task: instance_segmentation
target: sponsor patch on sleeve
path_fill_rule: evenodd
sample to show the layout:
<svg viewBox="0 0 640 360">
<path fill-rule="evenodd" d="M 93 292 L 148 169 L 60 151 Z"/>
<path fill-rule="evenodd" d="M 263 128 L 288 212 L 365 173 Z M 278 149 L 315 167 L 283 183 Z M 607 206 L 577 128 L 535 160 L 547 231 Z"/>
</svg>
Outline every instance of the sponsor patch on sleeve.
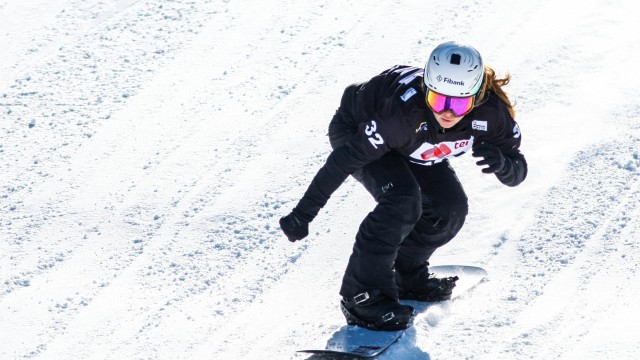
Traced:
<svg viewBox="0 0 640 360">
<path fill-rule="evenodd" d="M 401 99 L 405 102 L 417 93 L 417 91 L 413 88 L 409 88 L 401 97 Z"/>
<path fill-rule="evenodd" d="M 473 120 L 472 123 L 472 128 L 475 130 L 483 131 L 487 131 L 488 129 L 487 121 L 475 120 Z"/>
</svg>

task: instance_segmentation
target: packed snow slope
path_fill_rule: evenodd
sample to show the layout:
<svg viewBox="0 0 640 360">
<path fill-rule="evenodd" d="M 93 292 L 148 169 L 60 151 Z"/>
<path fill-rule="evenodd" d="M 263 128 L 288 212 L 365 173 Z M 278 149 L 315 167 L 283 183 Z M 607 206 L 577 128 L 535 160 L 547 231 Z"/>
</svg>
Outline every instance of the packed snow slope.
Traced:
<svg viewBox="0 0 640 360">
<path fill-rule="evenodd" d="M 358 225 L 375 204 L 355 180 L 347 180 L 313 222 L 309 238 L 291 245 L 281 233 L 277 220 L 293 208 L 330 152 L 325 130 L 346 85 L 366 79 L 395 64 L 423 65 L 433 46 L 452 39 L 474 44 L 501 76 L 509 72 L 514 79 L 507 89 L 514 98 L 530 173 L 521 187 L 505 188 L 491 175 L 483 175 L 469 155 L 452 162 L 470 198 L 470 215 L 459 237 L 433 255 L 432 264 L 465 264 L 486 267 L 489 279 L 460 301 L 431 308 L 381 359 L 633 359 L 640 351 L 640 248 L 637 240 L 640 235 L 640 28 L 632 0 L 431 1 L 225 0 L 117 0 L 3 0 L 0 5 L 0 359 L 306 359 L 294 350 L 322 345 L 345 322 L 338 308 L 338 289 Z"/>
</svg>

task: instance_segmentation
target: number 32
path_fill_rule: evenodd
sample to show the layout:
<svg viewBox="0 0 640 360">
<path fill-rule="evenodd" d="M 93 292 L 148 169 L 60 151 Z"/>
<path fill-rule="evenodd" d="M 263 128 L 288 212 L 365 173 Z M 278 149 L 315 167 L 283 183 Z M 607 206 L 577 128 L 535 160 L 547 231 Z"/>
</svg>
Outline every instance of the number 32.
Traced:
<svg viewBox="0 0 640 360">
<path fill-rule="evenodd" d="M 378 149 L 378 145 L 380 145 L 384 143 L 384 141 L 381 135 L 376 132 L 377 130 L 377 125 L 375 120 L 371 120 L 371 125 L 367 125 L 365 128 L 365 133 L 368 137 L 369 142 L 370 142 L 375 149 Z"/>
</svg>

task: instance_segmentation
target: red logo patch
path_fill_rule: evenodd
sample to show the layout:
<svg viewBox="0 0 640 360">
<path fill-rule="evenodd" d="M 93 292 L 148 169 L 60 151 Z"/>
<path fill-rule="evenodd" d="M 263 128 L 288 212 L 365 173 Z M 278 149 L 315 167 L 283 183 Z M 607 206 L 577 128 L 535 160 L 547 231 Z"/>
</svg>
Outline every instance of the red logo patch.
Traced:
<svg viewBox="0 0 640 360">
<path fill-rule="evenodd" d="M 442 145 L 437 146 L 422 153 L 421 156 L 423 160 L 429 160 L 435 158 L 441 159 L 444 158 L 452 152 L 450 148 L 445 144 L 440 144 Z M 456 149 L 458 147 L 457 143 L 456 145 Z"/>
</svg>

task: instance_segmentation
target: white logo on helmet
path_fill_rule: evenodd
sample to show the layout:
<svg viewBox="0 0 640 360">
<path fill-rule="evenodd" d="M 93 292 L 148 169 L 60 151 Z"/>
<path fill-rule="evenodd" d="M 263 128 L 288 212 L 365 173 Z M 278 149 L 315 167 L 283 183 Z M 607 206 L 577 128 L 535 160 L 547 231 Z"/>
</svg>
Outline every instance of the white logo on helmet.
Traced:
<svg viewBox="0 0 640 360">
<path fill-rule="evenodd" d="M 456 81 L 449 78 L 444 78 L 444 82 L 446 82 L 450 84 L 454 85 L 465 86 L 464 81 Z"/>
</svg>

